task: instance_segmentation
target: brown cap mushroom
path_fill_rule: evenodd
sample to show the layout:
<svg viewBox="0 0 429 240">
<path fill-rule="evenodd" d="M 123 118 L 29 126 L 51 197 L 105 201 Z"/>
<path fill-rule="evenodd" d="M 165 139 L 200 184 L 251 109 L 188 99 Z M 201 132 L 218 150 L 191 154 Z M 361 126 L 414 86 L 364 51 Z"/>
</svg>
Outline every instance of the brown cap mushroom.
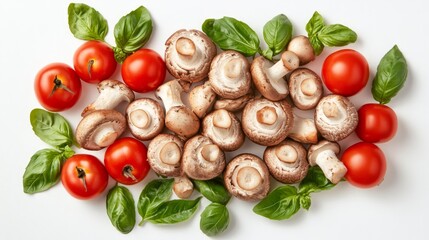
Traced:
<svg viewBox="0 0 429 240">
<path fill-rule="evenodd" d="M 193 192 L 194 188 L 193 184 L 191 180 L 185 176 L 181 176 L 183 177 L 175 177 L 174 179 L 173 190 L 176 195 L 177 196 L 182 199 L 186 199 L 190 197 Z"/>
<path fill-rule="evenodd" d="M 82 117 L 89 113 L 96 110 L 107 109 L 113 109 L 117 106 L 122 102 L 130 102 L 134 100 L 135 96 L 133 91 L 128 88 L 125 84 L 119 81 L 115 80 L 105 80 L 100 82 L 97 87 L 99 94 L 96 100 L 85 108 L 81 114 Z"/>
<path fill-rule="evenodd" d="M 224 99 L 226 98 L 219 99 L 215 102 L 213 108 L 216 109 L 224 109 L 230 112 L 236 112 L 241 111 L 250 100 L 254 98 L 254 96 L 253 92 L 250 92 L 236 99 Z"/>
<path fill-rule="evenodd" d="M 182 29 L 177 31 L 169 37 L 165 44 L 166 45 L 165 58 L 166 66 L 171 75 L 172 75 L 176 78 L 186 81 L 193 82 L 197 82 L 202 80 L 207 77 L 210 69 L 210 64 L 216 53 L 217 49 L 213 42 L 202 32 L 198 30 L 186 30 Z"/>
<path fill-rule="evenodd" d="M 163 102 L 166 114 L 165 119 L 165 126 L 171 131 L 186 139 L 190 137 L 195 135 L 199 130 L 200 126 L 200 122 L 198 117 L 189 108 L 184 105 L 181 99 L 181 94 L 185 91 L 184 87 L 180 84 L 179 80 L 175 79 L 165 83 L 156 90 L 156 94 Z"/>
<path fill-rule="evenodd" d="M 148 98 L 142 98 L 136 100 L 129 104 L 126 110 L 126 114 L 127 122 L 133 136 L 140 140 L 144 141 L 149 140 L 153 138 L 163 131 L 164 125 L 165 116 L 164 111 L 161 105 L 156 101 L 152 99 Z"/>
<path fill-rule="evenodd" d="M 288 137 L 298 142 L 308 144 L 306 143 L 310 143 L 314 144 L 318 142 L 318 132 L 313 118 L 303 118 L 295 114 L 294 115 L 294 120 L 293 127 L 289 133 Z"/>
<path fill-rule="evenodd" d="M 169 134 L 159 134 L 149 143 L 148 147 L 148 151 L 147 155 L 148 161 L 152 169 L 158 174 L 162 176 L 173 177 L 177 177 L 182 175 L 181 168 L 181 161 L 183 150 L 184 144 L 182 140 L 176 136 Z"/>
<path fill-rule="evenodd" d="M 324 97 L 320 100 L 316 108 L 315 113 L 315 123 L 318 130 L 324 138 L 330 141 L 339 141 L 347 137 L 354 131 L 357 126 L 358 122 L 358 116 L 356 108 L 348 98 L 343 96 L 337 95 L 332 94 Z"/>
<path fill-rule="evenodd" d="M 323 89 L 322 82 L 320 78 L 316 73 L 311 70 L 307 68 L 298 68 L 291 73 L 289 77 L 289 89 L 291 98 L 293 102 L 296 107 L 302 110 L 306 110 L 313 109 L 317 104 L 323 95 Z"/>
<path fill-rule="evenodd" d="M 216 94 L 223 98 L 231 99 L 235 99 L 240 97 L 244 95 L 249 91 L 251 84 L 250 65 L 246 57 L 239 53 L 235 51 L 229 50 L 230 51 L 225 51 L 217 55 L 212 61 L 210 70 L 209 75 L 209 80 L 212 87 Z"/>
<path fill-rule="evenodd" d="M 108 146 L 112 144 L 124 131 L 126 127 L 126 119 L 122 114 L 115 110 L 95 110 L 85 115 L 79 123 L 76 130 L 76 139 L 79 145 L 83 148 L 89 150 L 98 150 Z"/>
<path fill-rule="evenodd" d="M 347 171 L 347 169 L 343 163 L 338 159 L 336 155 L 340 152 L 340 148 L 339 144 L 335 142 L 330 142 L 325 140 L 321 140 L 318 144 L 311 145 L 308 151 L 308 160 L 310 165 L 313 166 L 318 165 L 321 169 L 328 180 L 335 184 L 339 182 L 343 178 Z"/>
<path fill-rule="evenodd" d="M 264 152 L 263 158 L 272 176 L 276 179 L 281 182 L 290 184 L 299 182 L 306 176 L 308 171 L 307 152 L 303 145 L 299 143 L 292 140 L 287 140 L 282 142 L 275 146 L 267 147 Z"/>
<path fill-rule="evenodd" d="M 224 173 L 224 180 L 225 186 L 229 193 L 234 196 L 243 200 L 250 201 L 259 200 L 263 198 L 268 194 L 270 187 L 269 171 L 264 162 L 258 156 L 251 154 L 240 154 L 231 160 L 228 164 Z"/>
<path fill-rule="evenodd" d="M 291 39 L 286 50 L 294 52 L 298 57 L 300 62 L 300 65 L 304 65 L 314 60 L 315 59 L 315 55 L 314 50 L 307 36 L 300 35 Z"/>
<path fill-rule="evenodd" d="M 274 64 L 262 56 L 260 56 L 254 59 L 251 65 L 251 72 L 252 78 L 256 88 L 260 92 L 262 96 L 272 101 L 276 101 L 284 99 L 289 93 L 287 82 L 284 78 L 289 72 L 295 69 L 299 66 L 299 59 L 294 53 L 289 51 L 285 51 L 281 56 L 281 60 Z"/>
<path fill-rule="evenodd" d="M 290 106 L 285 100 L 274 102 L 263 98 L 261 99 L 255 99 L 250 101 L 245 107 L 242 114 L 242 125 L 243 131 L 250 140 L 261 145 L 268 146 L 276 145 L 286 138 L 293 126 L 293 121 L 294 117 Z"/>
<path fill-rule="evenodd" d="M 242 130 L 241 125 L 238 119 L 234 114 L 223 109 L 219 109 L 212 112 L 203 119 L 202 126 L 202 135 L 209 137 L 210 139 L 224 151 L 235 151 L 243 145 L 244 141 L 244 135 Z"/>
<path fill-rule="evenodd" d="M 194 87 L 191 91 L 189 95 L 189 103 L 192 110 L 199 118 L 203 118 L 211 109 L 214 104 L 216 98 L 216 94 L 212 89 L 209 82 L 205 82 L 204 84 Z"/>
<path fill-rule="evenodd" d="M 184 150 L 182 158 L 182 169 L 187 176 L 192 179 L 201 180 L 206 180 L 211 179 L 220 175 L 224 169 L 226 164 L 224 152 L 211 140 L 207 137 L 200 135 L 196 135 L 190 139 L 185 143 Z"/>
</svg>

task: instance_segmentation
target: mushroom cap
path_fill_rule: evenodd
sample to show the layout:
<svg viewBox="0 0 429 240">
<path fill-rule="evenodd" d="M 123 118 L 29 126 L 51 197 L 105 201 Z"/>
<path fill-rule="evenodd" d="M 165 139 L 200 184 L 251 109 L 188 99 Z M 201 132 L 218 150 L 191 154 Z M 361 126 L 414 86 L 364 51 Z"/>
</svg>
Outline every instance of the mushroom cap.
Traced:
<svg viewBox="0 0 429 240">
<path fill-rule="evenodd" d="M 200 122 L 198 117 L 193 113 L 191 109 L 190 109 L 185 106 L 175 106 L 170 109 L 167 113 L 165 119 L 165 125 L 168 129 L 182 137 L 186 139 L 191 137 L 198 133 L 200 126 Z"/>
<path fill-rule="evenodd" d="M 336 142 L 332 142 L 325 140 L 323 140 L 319 142 L 319 143 L 311 145 L 308 150 L 307 156 L 309 164 L 312 166 L 316 165 L 316 161 L 317 157 L 321 152 L 329 150 L 329 151 L 333 151 L 336 155 L 340 152 L 340 145 Z"/>
<path fill-rule="evenodd" d="M 285 139 L 288 135 L 293 126 L 293 121 L 294 117 L 292 111 L 292 109 L 286 100 L 274 102 L 267 99 L 262 98 L 260 99 L 254 99 L 248 102 L 243 111 L 242 116 L 242 120 L 241 122 L 243 131 L 250 140 L 258 144 L 266 146 L 271 146 L 276 145 Z"/>
<path fill-rule="evenodd" d="M 307 152 L 303 145 L 299 143 L 292 140 L 287 140 L 282 142 L 275 146 L 267 147 L 264 152 L 263 158 L 272 176 L 276 179 L 281 182 L 290 184 L 299 182 L 306 176 L 308 171 Z"/>
<path fill-rule="evenodd" d="M 214 92 L 218 95 L 223 98 L 231 99 L 235 99 L 240 97 L 244 95 L 249 91 L 251 84 L 250 65 L 246 57 L 236 51 L 230 50 L 229 51 L 225 51 L 219 54 L 212 60 L 209 75 L 209 80 Z"/>
<path fill-rule="evenodd" d="M 164 127 L 165 116 L 164 111 L 160 103 L 152 99 L 148 98 L 142 98 L 134 101 L 129 104 L 126 110 L 126 116 L 128 125 L 133 136 L 140 140 L 144 141 L 149 140 L 153 138 L 162 132 Z"/>
<path fill-rule="evenodd" d="M 223 171 L 225 167 L 226 163 L 225 156 L 224 152 L 207 137 L 201 135 L 197 135 L 186 141 L 182 158 L 182 170 L 189 178 L 199 180 L 208 180 L 216 177 L 220 175 Z"/>
<path fill-rule="evenodd" d="M 264 162 L 258 156 L 251 154 L 240 154 L 232 159 L 228 164 L 224 173 L 224 182 L 226 188 L 230 194 L 240 199 L 248 201 L 253 201 L 262 199 L 268 194 L 270 187 L 269 171 Z"/>
<path fill-rule="evenodd" d="M 244 141 L 244 136 L 239 119 L 232 113 L 227 111 L 228 110 L 221 109 L 213 111 L 209 114 L 203 119 L 202 126 L 202 135 L 209 137 L 210 139 L 224 151 L 235 151 L 243 145 Z"/>
<path fill-rule="evenodd" d="M 258 56 L 252 61 L 251 68 L 251 74 L 253 82 L 256 88 L 261 94 L 263 96 L 268 99 L 272 101 L 276 101 L 284 99 L 288 94 L 288 90 L 284 93 L 279 93 L 275 86 L 270 83 L 269 77 L 267 73 L 267 69 L 273 66 L 274 64 L 263 56 Z M 285 79 L 285 87 L 287 90 L 287 84 Z"/>
<path fill-rule="evenodd" d="M 149 143 L 148 148 L 148 154 L 147 152 L 148 161 L 153 171 L 162 176 L 171 177 L 176 177 L 181 176 L 181 161 L 183 150 L 184 144 L 182 140 L 178 137 L 174 135 L 170 134 L 159 134 Z"/>
<path fill-rule="evenodd" d="M 224 99 L 218 99 L 214 104 L 213 108 L 216 109 L 224 109 L 231 112 L 236 112 L 241 111 L 250 100 L 254 98 L 254 96 L 253 92 L 250 92 L 236 99 L 228 99 L 222 98 Z"/>
<path fill-rule="evenodd" d="M 316 73 L 311 70 L 307 68 L 298 68 L 291 73 L 289 77 L 289 89 L 291 98 L 293 102 L 296 107 L 302 110 L 306 110 L 313 109 L 317 104 L 323 95 L 323 87 L 322 82 L 320 78 Z"/>
<path fill-rule="evenodd" d="M 354 131 L 357 126 L 358 122 L 358 114 L 356 109 L 352 102 L 346 97 L 338 95 L 332 94 L 326 96 L 321 99 L 316 107 L 315 113 L 314 117 L 316 126 L 321 135 L 326 139 L 330 141 L 339 141 L 347 137 Z"/>
<path fill-rule="evenodd" d="M 88 150 L 99 150 L 112 144 L 124 131 L 126 127 L 126 120 L 124 116 L 119 112 L 115 110 L 95 110 L 85 115 L 79 123 L 76 129 L 76 140 L 81 147 Z"/>
<path fill-rule="evenodd" d="M 189 95 L 189 103 L 192 110 L 199 118 L 203 118 L 210 110 L 214 104 L 216 98 L 216 94 L 211 87 L 209 82 L 205 82 L 204 84 L 194 87 L 191 91 Z"/>
<path fill-rule="evenodd" d="M 210 69 L 210 63 L 216 54 L 217 50 L 215 45 L 205 33 L 195 29 L 189 30 L 182 29 L 177 31 L 168 38 L 166 42 L 165 59 L 167 70 L 176 78 L 191 82 L 197 82 L 202 80 L 207 77 Z M 177 48 L 178 45 L 180 49 Z"/>
<path fill-rule="evenodd" d="M 299 35 L 293 38 L 292 38 L 288 45 L 287 50 L 290 51 L 294 52 L 298 57 L 300 62 L 300 65 L 304 65 L 314 60 L 315 59 L 315 55 L 314 50 L 312 46 L 308 37 L 301 35 Z"/>
</svg>

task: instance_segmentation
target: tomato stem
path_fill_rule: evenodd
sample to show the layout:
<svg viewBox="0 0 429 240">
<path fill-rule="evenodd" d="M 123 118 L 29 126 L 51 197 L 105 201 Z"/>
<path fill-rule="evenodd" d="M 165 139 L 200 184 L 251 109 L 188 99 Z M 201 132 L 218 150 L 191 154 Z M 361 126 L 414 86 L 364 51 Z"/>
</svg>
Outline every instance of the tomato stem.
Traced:
<svg viewBox="0 0 429 240">
<path fill-rule="evenodd" d="M 137 181 L 136 177 L 132 174 L 133 168 L 131 165 L 127 165 L 124 167 L 122 172 L 125 177 L 130 178 L 135 182 L 137 182 Z"/>
<path fill-rule="evenodd" d="M 62 83 L 61 79 L 58 78 L 56 74 L 55 77 L 53 81 L 54 85 L 52 90 L 50 94 L 50 96 L 52 96 L 56 90 L 60 88 L 63 89 L 72 94 L 74 94 L 74 92 L 67 87 L 67 86 Z"/>
<path fill-rule="evenodd" d="M 92 77 L 91 70 L 93 65 L 95 61 L 92 59 L 88 61 L 87 65 L 87 69 L 90 79 L 92 79 Z"/>
<path fill-rule="evenodd" d="M 86 181 L 86 175 L 84 170 L 83 169 L 76 166 L 77 174 L 78 172 L 78 177 L 83 183 L 84 189 L 85 187 L 85 192 L 87 192 L 88 191 Z"/>
</svg>

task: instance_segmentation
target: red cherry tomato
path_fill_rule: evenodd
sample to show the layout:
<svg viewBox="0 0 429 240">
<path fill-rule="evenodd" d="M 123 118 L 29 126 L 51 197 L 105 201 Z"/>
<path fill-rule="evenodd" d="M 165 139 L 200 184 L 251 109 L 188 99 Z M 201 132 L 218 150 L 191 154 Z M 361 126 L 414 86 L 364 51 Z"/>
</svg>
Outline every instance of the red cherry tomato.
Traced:
<svg viewBox="0 0 429 240">
<path fill-rule="evenodd" d="M 150 169 L 149 164 L 147 160 L 147 149 L 145 145 L 141 142 L 133 138 L 129 137 L 125 137 L 115 141 L 115 142 L 106 149 L 105 155 L 104 162 L 109 175 L 117 181 L 123 184 L 130 185 L 135 184 L 139 182 L 145 178 L 148 173 Z"/>
<path fill-rule="evenodd" d="M 114 53 L 111 47 L 105 43 L 98 41 L 88 41 L 81 45 L 75 52 L 73 61 L 74 63 L 74 68 L 79 77 L 83 80 L 89 83 L 98 83 L 102 81 L 111 77 L 115 71 L 117 63 L 114 57 Z"/>
<path fill-rule="evenodd" d="M 52 63 L 41 69 L 37 74 L 35 78 L 34 87 L 36 96 L 40 104 L 47 110 L 56 112 L 65 110 L 71 108 L 76 103 L 80 96 L 82 87 L 81 86 L 81 81 L 75 71 L 69 66 L 63 63 Z"/>
<path fill-rule="evenodd" d="M 95 157 L 91 155 L 85 154 L 77 154 L 66 160 L 61 173 L 61 180 L 63 185 L 68 192 L 74 197 L 80 199 L 88 199 L 93 198 L 102 193 L 105 189 L 108 183 L 108 175 L 106 170 L 100 160 Z"/>
<path fill-rule="evenodd" d="M 322 79 L 328 89 L 333 93 L 345 96 L 352 96 L 364 88 L 368 81 L 369 73 L 369 68 L 368 63 L 364 57 L 357 51 L 349 49 L 343 49 L 330 54 L 325 60 L 322 67 Z"/>
<path fill-rule="evenodd" d="M 373 144 L 364 142 L 360 142 L 351 146 L 345 150 L 342 156 L 341 160 L 345 165 L 347 169 L 347 172 L 345 176 L 348 182 L 355 186 L 363 188 L 368 188 L 373 187 L 380 184 L 383 180 L 385 175 L 386 169 L 386 160 L 384 155 L 380 148 Z"/>
<path fill-rule="evenodd" d="M 121 71 L 122 77 L 124 81 L 129 87 L 131 89 L 137 92 L 143 93 L 155 90 L 157 88 L 164 82 L 166 74 L 166 67 L 164 62 L 161 56 L 156 52 L 152 50 L 148 49 L 141 49 L 128 56 L 125 60 L 122 65 Z"/>
<path fill-rule="evenodd" d="M 397 117 L 394 111 L 389 107 L 385 105 L 379 104 L 364 104 L 358 111 L 359 121 L 356 129 L 356 133 L 360 139 L 366 142 L 370 142 L 374 143 L 381 142 L 386 142 L 390 140 L 395 136 L 397 129 L 398 125 L 397 121 Z"/>
</svg>

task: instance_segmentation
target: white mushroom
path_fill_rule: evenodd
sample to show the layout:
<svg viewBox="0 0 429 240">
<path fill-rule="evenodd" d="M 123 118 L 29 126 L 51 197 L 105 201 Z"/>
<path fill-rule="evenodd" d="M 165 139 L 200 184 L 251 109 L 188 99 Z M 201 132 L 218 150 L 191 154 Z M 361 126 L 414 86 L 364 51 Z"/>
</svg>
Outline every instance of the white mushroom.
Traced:
<svg viewBox="0 0 429 240">
<path fill-rule="evenodd" d="M 89 113 L 96 110 L 109 109 L 113 109 L 117 106 L 122 102 L 130 102 L 134 100 L 135 96 L 133 91 L 128 88 L 125 84 L 119 81 L 115 80 L 104 80 L 98 84 L 97 88 L 99 92 L 99 95 L 96 100 L 85 108 L 81 114 L 82 117 Z"/>
<path fill-rule="evenodd" d="M 308 144 L 306 143 L 310 143 L 314 144 L 318 142 L 318 132 L 313 118 L 303 118 L 295 114 L 294 115 L 294 120 L 293 127 L 289 133 L 288 137 L 298 142 Z"/>
<path fill-rule="evenodd" d="M 182 199 L 186 199 L 190 197 L 193 192 L 194 188 L 193 184 L 191 180 L 185 176 L 181 176 L 183 177 L 175 177 L 174 179 L 173 190 L 176 195 L 177 196 Z"/>
<path fill-rule="evenodd" d="M 315 55 L 314 50 L 307 36 L 300 35 L 291 39 L 286 50 L 294 52 L 298 57 L 300 62 L 300 65 L 304 65 L 314 60 L 315 59 Z"/>
<path fill-rule="evenodd" d="M 318 165 L 321 169 L 328 180 L 335 184 L 339 182 L 343 178 L 347 171 L 347 169 L 343 163 L 338 159 L 336 155 L 340 152 L 340 148 L 339 144 L 335 142 L 330 142 L 325 140 L 323 140 L 318 143 L 319 144 L 311 145 L 308 151 L 308 161 L 311 166 Z"/>
<path fill-rule="evenodd" d="M 126 114 L 127 122 L 133 136 L 140 140 L 144 141 L 149 140 L 161 133 L 164 127 L 165 116 L 164 111 L 161 106 L 158 102 L 152 99 L 146 98 L 142 98 L 136 100 L 129 104 L 126 110 Z"/>
<path fill-rule="evenodd" d="M 316 73 L 311 70 L 307 68 L 298 68 L 291 73 L 289 77 L 289 86 L 290 96 L 293 102 L 296 107 L 302 110 L 306 110 L 313 109 L 317 104 L 323 95 L 323 87 L 322 82 L 320 78 Z"/>
<path fill-rule="evenodd" d="M 182 175 L 181 168 L 181 161 L 183 150 L 184 144 L 182 140 L 178 137 L 171 134 L 159 134 L 149 143 L 148 148 L 147 157 L 152 170 L 158 174 L 162 176 L 173 177 L 178 177 Z"/>
<path fill-rule="evenodd" d="M 216 98 L 216 94 L 211 87 L 209 82 L 205 82 L 204 84 L 194 87 L 191 91 L 189 95 L 189 103 L 192 110 L 199 118 L 202 118 L 210 111 L 214 104 Z"/>
</svg>

